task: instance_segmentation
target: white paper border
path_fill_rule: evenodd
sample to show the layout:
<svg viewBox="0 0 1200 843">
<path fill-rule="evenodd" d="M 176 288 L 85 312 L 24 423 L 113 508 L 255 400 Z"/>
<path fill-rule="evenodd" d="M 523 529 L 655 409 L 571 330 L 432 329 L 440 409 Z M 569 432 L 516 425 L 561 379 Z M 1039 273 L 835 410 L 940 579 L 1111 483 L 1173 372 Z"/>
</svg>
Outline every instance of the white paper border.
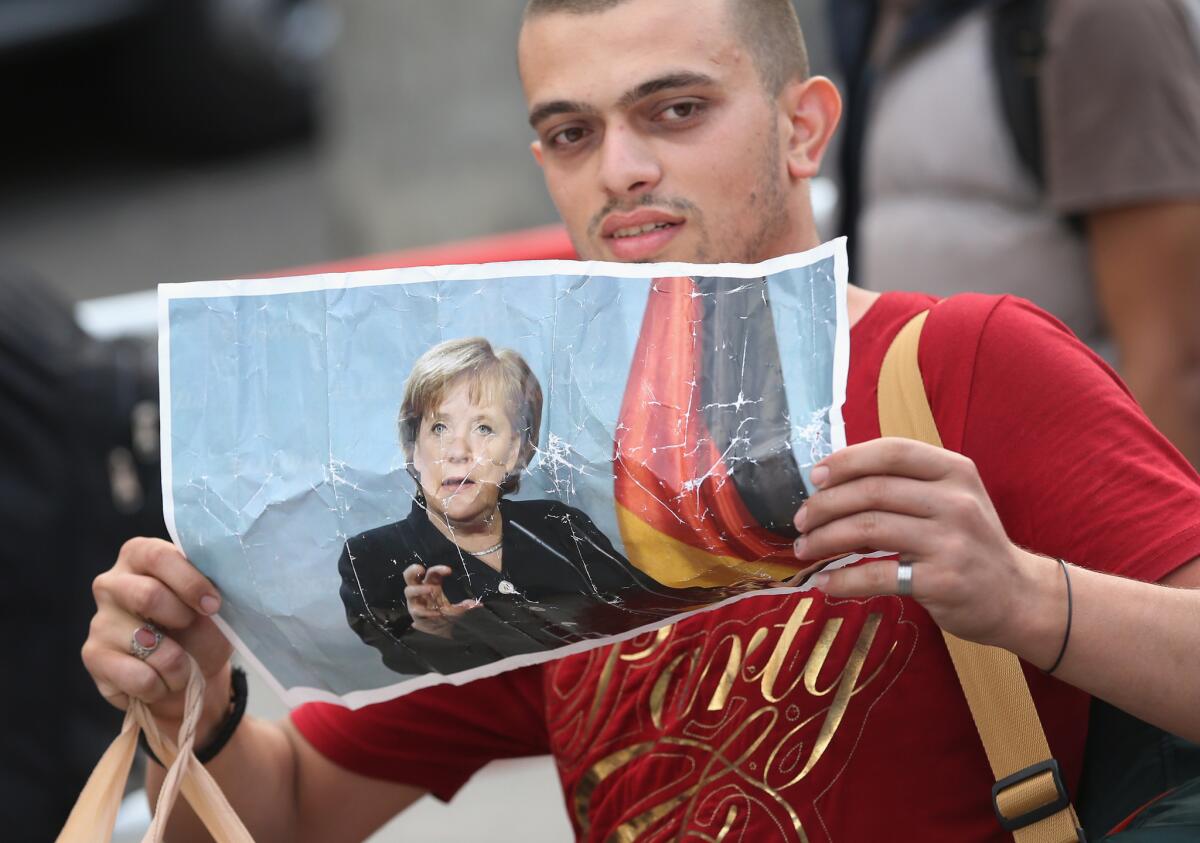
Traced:
<svg viewBox="0 0 1200 843">
<path fill-rule="evenodd" d="M 756 278 L 808 266 L 829 258 L 834 260 L 836 315 L 832 404 L 830 412 L 832 450 L 846 446 L 843 412 L 849 367 L 848 268 L 846 238 L 841 237 L 804 252 L 782 256 L 756 264 L 698 264 L 679 262 L 636 264 L 595 261 L 550 260 L 389 269 L 276 278 L 162 284 L 158 285 L 160 432 L 164 517 L 172 542 L 183 552 L 175 524 L 171 438 L 170 339 L 169 302 L 178 299 L 256 296 L 435 281 L 462 281 L 558 275 L 628 278 L 699 277 Z M 637 637 L 691 616 L 718 609 L 749 598 L 775 594 L 790 595 L 808 588 L 808 579 L 797 587 L 755 589 L 704 607 L 600 639 L 576 642 L 549 650 L 503 658 L 493 663 L 447 675 L 435 673 L 412 676 L 387 686 L 342 694 L 305 686 L 284 687 L 220 615 L 213 618 L 243 661 L 255 668 L 291 709 L 310 702 L 332 703 L 355 709 L 392 699 L 423 688 L 442 684 L 460 685 L 522 667 L 544 663 Z M 852 554 L 825 567 L 824 571 L 839 568 L 865 557 Z"/>
<path fill-rule="evenodd" d="M 841 237 L 826 244 L 831 249 L 834 260 L 836 319 L 833 367 L 832 402 L 830 409 L 831 441 L 832 451 L 836 452 L 846 446 L 846 437 L 843 410 L 846 398 L 850 353 L 850 329 L 848 307 L 848 284 L 849 272 L 847 246 L 847 238 Z"/>
</svg>

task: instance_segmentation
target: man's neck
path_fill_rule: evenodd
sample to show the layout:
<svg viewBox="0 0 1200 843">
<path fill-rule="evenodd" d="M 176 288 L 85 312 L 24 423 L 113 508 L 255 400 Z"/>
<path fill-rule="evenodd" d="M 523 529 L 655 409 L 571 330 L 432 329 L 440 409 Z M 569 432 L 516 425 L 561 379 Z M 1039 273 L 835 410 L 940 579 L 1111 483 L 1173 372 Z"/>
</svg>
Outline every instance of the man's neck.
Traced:
<svg viewBox="0 0 1200 843">
<path fill-rule="evenodd" d="M 879 297 L 880 293 L 866 290 L 849 284 L 847 292 L 847 307 L 851 328 L 855 325 L 866 313 Z"/>
</svg>

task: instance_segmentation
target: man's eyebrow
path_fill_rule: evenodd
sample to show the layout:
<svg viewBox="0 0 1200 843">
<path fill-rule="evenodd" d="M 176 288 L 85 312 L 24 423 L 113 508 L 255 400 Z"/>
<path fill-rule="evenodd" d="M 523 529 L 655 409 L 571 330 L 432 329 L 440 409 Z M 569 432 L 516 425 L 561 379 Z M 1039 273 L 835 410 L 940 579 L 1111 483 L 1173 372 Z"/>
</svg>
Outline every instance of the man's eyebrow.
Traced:
<svg viewBox="0 0 1200 843">
<path fill-rule="evenodd" d="M 582 102 L 563 100 L 556 100 L 536 106 L 529 114 L 529 125 L 534 128 L 539 124 L 550 117 L 560 114 L 596 114 L 596 109 L 592 106 Z"/>
<path fill-rule="evenodd" d="M 664 75 L 644 82 L 627 92 L 621 97 L 618 104 L 621 108 L 629 107 L 641 99 L 666 90 L 696 86 L 711 85 L 715 83 L 715 79 L 705 74 L 687 71 L 681 71 Z"/>
<path fill-rule="evenodd" d="M 644 82 L 623 94 L 618 103 L 619 107 L 626 108 L 642 99 L 665 90 L 714 84 L 716 79 L 705 74 L 687 71 L 681 71 L 664 75 Z M 558 114 L 584 114 L 593 115 L 597 113 L 596 107 L 582 102 L 565 100 L 556 100 L 541 104 L 532 109 L 529 116 L 529 124 L 535 128 L 543 121 Z"/>
</svg>

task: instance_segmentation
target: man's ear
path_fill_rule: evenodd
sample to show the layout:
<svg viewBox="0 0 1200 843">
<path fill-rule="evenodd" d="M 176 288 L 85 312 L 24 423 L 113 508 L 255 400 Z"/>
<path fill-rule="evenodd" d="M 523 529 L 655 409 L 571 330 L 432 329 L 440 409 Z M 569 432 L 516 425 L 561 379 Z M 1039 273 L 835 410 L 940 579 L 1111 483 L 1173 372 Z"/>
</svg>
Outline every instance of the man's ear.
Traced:
<svg viewBox="0 0 1200 843">
<path fill-rule="evenodd" d="M 530 145 L 530 150 L 538 166 L 543 168 L 543 150 L 540 140 L 533 140 Z"/>
<path fill-rule="evenodd" d="M 821 162 L 839 122 L 842 109 L 841 97 L 835 85 L 826 77 L 814 76 L 806 80 L 793 82 L 786 86 L 780 95 L 781 118 L 785 122 L 786 158 L 789 175 L 794 179 L 811 179 L 818 175 Z"/>
</svg>

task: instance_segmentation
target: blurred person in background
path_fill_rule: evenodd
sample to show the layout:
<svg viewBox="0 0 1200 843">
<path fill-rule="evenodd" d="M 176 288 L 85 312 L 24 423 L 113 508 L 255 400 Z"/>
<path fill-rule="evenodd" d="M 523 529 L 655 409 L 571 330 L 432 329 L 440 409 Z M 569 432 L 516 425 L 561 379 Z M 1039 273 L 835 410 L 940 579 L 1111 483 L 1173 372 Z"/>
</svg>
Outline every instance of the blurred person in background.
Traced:
<svg viewBox="0 0 1200 843">
<path fill-rule="evenodd" d="M 0 669 L 6 691 L 0 702 L 0 837 L 11 842 L 54 840 L 89 773 L 121 724 L 119 714 L 96 695 L 87 672 L 78 665 L 79 637 L 86 634 L 93 601 L 91 583 L 128 538 L 145 532 L 165 538 L 159 483 L 157 385 L 154 346 L 143 340 L 96 341 L 75 323 L 72 307 L 26 270 L 0 266 L 0 563 L 4 585 L 0 592 L 0 623 L 6 643 Z"/>
<path fill-rule="evenodd" d="M 962 291 L 1018 294 L 1052 312 L 1101 355 L 1115 360 L 1129 386 L 1152 420 L 1194 464 L 1200 466 L 1200 127 L 1200 6 L 1186 0 L 835 0 L 829 3 L 838 59 L 846 80 L 847 114 L 841 159 L 842 231 L 850 235 L 855 280 L 872 290 L 920 290 L 943 296 Z"/>
</svg>

